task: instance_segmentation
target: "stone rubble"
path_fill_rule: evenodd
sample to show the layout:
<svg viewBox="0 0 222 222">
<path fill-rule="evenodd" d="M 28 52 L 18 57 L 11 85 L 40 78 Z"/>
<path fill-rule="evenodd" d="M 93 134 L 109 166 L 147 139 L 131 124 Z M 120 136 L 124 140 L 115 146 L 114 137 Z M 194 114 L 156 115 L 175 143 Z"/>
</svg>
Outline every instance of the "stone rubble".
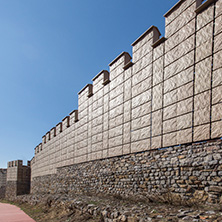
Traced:
<svg viewBox="0 0 222 222">
<path fill-rule="evenodd" d="M 172 221 L 179 222 L 188 221 L 199 222 L 203 221 L 212 222 L 218 222 L 222 221 L 222 208 L 218 205 L 210 204 L 212 205 L 195 205 L 191 207 L 185 206 L 177 206 L 161 203 L 152 203 L 148 201 L 141 200 L 125 199 L 109 196 L 97 196 L 83 195 L 79 196 L 61 195 L 46 195 L 42 196 L 36 195 L 26 195 L 22 196 L 18 196 L 14 201 L 22 203 L 28 203 L 32 205 L 36 205 L 43 206 L 47 209 L 46 212 L 53 211 L 57 212 L 57 217 L 62 214 L 61 220 L 58 221 L 64 222 L 64 216 L 65 214 L 70 221 L 75 221 L 75 216 L 73 212 L 77 210 L 83 214 L 91 216 L 89 217 L 92 221 L 103 222 L 141 222 L 152 221 L 156 222 L 161 221 Z"/>
</svg>

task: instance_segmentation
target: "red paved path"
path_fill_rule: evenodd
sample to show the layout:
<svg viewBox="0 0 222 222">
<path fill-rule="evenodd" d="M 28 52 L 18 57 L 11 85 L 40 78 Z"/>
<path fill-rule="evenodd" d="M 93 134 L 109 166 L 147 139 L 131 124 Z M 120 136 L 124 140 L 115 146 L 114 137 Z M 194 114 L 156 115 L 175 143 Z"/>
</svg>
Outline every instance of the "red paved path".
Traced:
<svg viewBox="0 0 222 222">
<path fill-rule="evenodd" d="M 19 208 L 13 205 L 8 204 L 4 204 L 0 203 L 0 222 L 35 222 L 34 220 L 27 215 Z"/>
</svg>

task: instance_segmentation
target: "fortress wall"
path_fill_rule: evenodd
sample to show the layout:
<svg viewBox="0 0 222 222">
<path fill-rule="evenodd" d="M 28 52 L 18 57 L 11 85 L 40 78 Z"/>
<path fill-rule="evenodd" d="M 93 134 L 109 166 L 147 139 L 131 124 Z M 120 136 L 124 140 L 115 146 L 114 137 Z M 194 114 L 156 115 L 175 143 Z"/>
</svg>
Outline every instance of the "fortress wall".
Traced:
<svg viewBox="0 0 222 222">
<path fill-rule="evenodd" d="M 221 158 L 222 152 L 222 145 L 221 140 L 212 142 L 200 143 L 189 145 L 175 146 L 168 149 L 161 149 L 128 154 L 120 156 L 76 164 L 59 168 L 56 175 L 47 175 L 33 178 L 32 185 L 32 192 L 37 195 L 44 196 L 44 194 L 63 194 L 70 195 L 74 194 L 97 195 L 98 193 L 118 195 L 135 198 L 137 197 L 145 199 L 154 196 L 164 197 L 165 194 L 179 200 L 181 198 L 196 203 L 206 202 L 215 203 L 219 203 L 221 199 L 222 185 L 222 162 Z"/>
<path fill-rule="evenodd" d="M 9 198 L 15 196 L 24 194 L 28 194 L 30 191 L 30 180 L 31 176 L 30 161 L 28 161 L 27 166 L 24 166 L 22 160 L 15 160 L 17 161 L 12 161 L 8 162 L 7 174 L 6 185 L 6 197 Z"/>
<path fill-rule="evenodd" d="M 56 174 L 58 167 L 62 167 L 94 160 L 118 156 L 138 152 L 218 138 L 222 136 L 221 105 L 221 89 L 222 48 L 221 44 L 222 26 L 222 6 L 221 1 L 209 0 L 203 3 L 199 0 L 181 0 L 170 10 L 165 14 L 166 24 L 165 37 L 161 37 L 158 27 L 152 26 L 132 44 L 132 59 L 128 53 L 123 52 L 109 64 L 109 71 L 103 70 L 93 78 L 92 83 L 85 86 L 78 94 L 78 110 L 74 111 L 60 123 L 43 137 L 42 143 L 35 148 L 35 155 L 32 161 L 32 179 L 36 177 L 51 174 Z"/>
</svg>

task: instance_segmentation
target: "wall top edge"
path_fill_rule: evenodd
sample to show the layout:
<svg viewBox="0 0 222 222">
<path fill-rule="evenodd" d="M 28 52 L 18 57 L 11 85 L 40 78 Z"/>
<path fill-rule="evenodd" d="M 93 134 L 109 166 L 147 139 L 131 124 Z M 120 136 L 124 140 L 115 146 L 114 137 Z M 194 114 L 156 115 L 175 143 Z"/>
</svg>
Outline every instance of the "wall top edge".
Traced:
<svg viewBox="0 0 222 222">
<path fill-rule="evenodd" d="M 160 36 L 161 34 L 159 30 L 156 26 L 151 26 L 151 27 L 147 29 L 144 33 L 135 40 L 131 45 L 134 46 L 140 41 L 148 34 L 155 29 L 156 29 Z"/>
<path fill-rule="evenodd" d="M 86 86 L 81 89 L 78 93 L 79 96 L 87 87 L 88 87 L 92 85 L 93 84 L 87 84 Z"/>
<path fill-rule="evenodd" d="M 43 138 L 47 136 L 45 135 L 43 136 L 41 137 Z"/>
<path fill-rule="evenodd" d="M 69 115 L 71 115 L 77 111 L 78 110 L 74 110 L 70 112 Z"/>
<path fill-rule="evenodd" d="M 65 117 L 61 120 L 64 121 L 68 118 L 70 117 L 68 116 Z"/>
<path fill-rule="evenodd" d="M 152 47 L 155 48 L 159 45 L 165 41 L 167 40 L 165 39 L 167 38 L 163 37 L 157 40 L 157 41 L 153 43 Z"/>
<path fill-rule="evenodd" d="M 130 56 L 128 57 L 132 58 L 128 52 L 123 52 L 113 60 L 109 65 L 110 66 L 111 66 L 118 60 L 123 56 Z"/>
<path fill-rule="evenodd" d="M 62 124 L 60 121 L 56 126 L 58 126 Z"/>
<path fill-rule="evenodd" d="M 197 14 L 200 13 L 213 3 L 217 1 L 218 0 L 209 0 L 205 2 L 198 7 L 195 11 Z"/>
<path fill-rule="evenodd" d="M 99 72 L 92 80 L 93 81 L 95 81 L 100 75 L 104 73 L 108 73 L 108 71 L 107 70 L 103 70 Z"/>
<path fill-rule="evenodd" d="M 164 14 L 164 17 L 168 17 L 171 13 L 181 5 L 185 0 L 181 0 L 178 2 L 170 9 Z"/>
<path fill-rule="evenodd" d="M 55 130 L 56 127 L 52 127 L 50 130 L 50 131 Z"/>
</svg>

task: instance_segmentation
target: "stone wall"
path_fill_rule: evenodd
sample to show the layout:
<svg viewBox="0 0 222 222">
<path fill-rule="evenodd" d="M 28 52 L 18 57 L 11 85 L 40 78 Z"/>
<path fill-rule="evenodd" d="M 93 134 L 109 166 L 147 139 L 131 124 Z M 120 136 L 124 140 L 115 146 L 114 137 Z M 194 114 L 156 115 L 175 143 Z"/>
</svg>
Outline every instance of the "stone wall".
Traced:
<svg viewBox="0 0 222 222">
<path fill-rule="evenodd" d="M 6 179 L 7 169 L 0 169 L 0 199 L 5 197 L 6 182 Z"/>
<path fill-rule="evenodd" d="M 57 173 L 57 168 L 94 160 L 101 159 L 138 152 L 218 138 L 222 137 L 222 80 L 222 46 L 221 42 L 222 34 L 222 1 L 208 0 L 203 3 L 199 0 L 180 0 L 174 7 L 165 14 L 166 22 L 165 37 L 161 38 L 159 30 L 153 25 L 132 44 L 132 62 L 130 54 L 123 52 L 109 64 L 110 71 L 103 70 L 93 79 L 93 83 L 87 85 L 79 93 L 79 107 L 62 120 L 57 126 L 52 128 L 42 139 L 42 143 L 35 148 L 35 155 L 32 161 L 32 178 Z"/>
<path fill-rule="evenodd" d="M 18 160 L 16 161 L 12 161 L 8 162 L 7 174 L 6 191 L 6 197 L 9 198 L 13 196 L 21 195 L 30 193 L 30 181 L 31 175 L 30 162 L 29 160 L 27 166 L 24 166 L 22 160 Z"/>
<path fill-rule="evenodd" d="M 190 199 L 195 198 L 195 200 L 214 203 L 219 202 L 222 195 L 222 140 L 211 141 L 200 143 L 171 147 L 167 149 L 160 149 L 151 152 L 147 151 L 99 160 L 77 164 L 65 167 L 59 168 L 56 174 L 33 178 L 32 185 L 32 194 L 77 194 L 90 193 L 96 195 L 97 193 L 110 194 L 116 194 L 126 196 L 132 195 L 137 197 L 149 197 L 149 195 L 164 193 L 179 195 L 185 199 Z"/>
</svg>

